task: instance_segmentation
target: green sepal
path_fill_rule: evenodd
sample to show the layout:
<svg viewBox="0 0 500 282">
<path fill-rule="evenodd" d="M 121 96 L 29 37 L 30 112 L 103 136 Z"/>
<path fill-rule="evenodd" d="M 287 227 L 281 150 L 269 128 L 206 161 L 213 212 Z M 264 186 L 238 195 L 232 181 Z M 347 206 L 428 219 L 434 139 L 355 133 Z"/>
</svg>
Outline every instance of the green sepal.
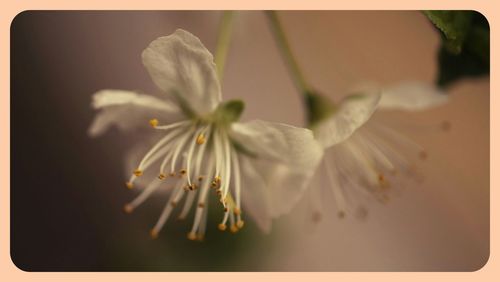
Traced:
<svg viewBox="0 0 500 282">
<path fill-rule="evenodd" d="M 240 117 L 243 112 L 245 105 L 242 100 L 231 100 L 220 104 L 214 114 L 214 118 L 218 124 L 219 123 L 229 125 L 230 123 L 238 121 Z"/>
<path fill-rule="evenodd" d="M 309 91 L 305 93 L 304 92 L 305 102 L 308 109 L 307 114 L 307 123 L 310 128 L 314 126 L 319 122 L 331 116 L 335 112 L 336 108 L 334 103 L 324 96 L 316 92 L 312 91 Z"/>
</svg>

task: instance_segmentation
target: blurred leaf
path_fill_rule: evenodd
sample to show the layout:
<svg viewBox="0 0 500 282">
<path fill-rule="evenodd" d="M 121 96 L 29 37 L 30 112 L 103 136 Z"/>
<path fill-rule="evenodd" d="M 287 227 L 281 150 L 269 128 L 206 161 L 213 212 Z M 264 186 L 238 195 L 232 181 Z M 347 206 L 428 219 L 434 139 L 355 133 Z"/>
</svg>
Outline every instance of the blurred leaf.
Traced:
<svg viewBox="0 0 500 282">
<path fill-rule="evenodd" d="M 472 14 L 468 11 L 425 11 L 424 13 L 431 21 L 444 35 L 446 40 L 445 40 L 444 44 L 450 53 L 457 54 L 461 52 L 463 43 L 470 28 L 472 19 Z"/>
<path fill-rule="evenodd" d="M 489 74 L 489 59 L 490 55 L 489 44 L 489 25 L 485 17 L 479 13 L 474 11 L 424 11 L 424 13 L 442 34 L 442 44 L 438 54 L 439 74 L 437 81 L 438 85 L 445 86 L 461 78 L 468 76 L 480 76 Z"/>
</svg>

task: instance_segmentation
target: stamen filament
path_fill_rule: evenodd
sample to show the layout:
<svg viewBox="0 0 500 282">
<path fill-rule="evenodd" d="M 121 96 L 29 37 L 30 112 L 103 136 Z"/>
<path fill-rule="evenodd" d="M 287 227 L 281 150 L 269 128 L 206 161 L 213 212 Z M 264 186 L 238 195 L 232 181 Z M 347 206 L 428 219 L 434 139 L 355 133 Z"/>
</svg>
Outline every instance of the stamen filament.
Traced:
<svg viewBox="0 0 500 282">
<path fill-rule="evenodd" d="M 220 131 L 216 129 L 213 132 L 213 137 L 215 156 L 215 178 L 220 177 L 221 165 L 222 161 L 221 158 L 221 154 L 222 154 L 220 146 L 221 146 L 220 140 L 218 132 Z"/>
<path fill-rule="evenodd" d="M 173 138 L 175 137 L 175 133 L 179 132 L 180 129 L 173 131 L 169 133 L 153 146 L 143 158 L 139 164 L 137 169 L 139 170 L 143 169 L 143 167 L 146 161 L 162 146 Z"/>
<path fill-rule="evenodd" d="M 149 168 L 149 166 L 156 162 L 158 159 L 168 151 L 169 151 L 169 147 L 167 146 L 159 150 L 151 156 L 149 158 L 143 165 L 141 168 L 141 171 L 143 171 Z M 133 184 L 135 180 L 137 177 L 133 172 L 131 176 L 129 179 L 129 180 L 126 184 L 129 189 L 131 189 L 133 188 Z"/>
<path fill-rule="evenodd" d="M 329 163 L 328 159 L 324 157 L 325 168 L 329 179 L 332 184 L 331 186 L 334 194 L 334 198 L 336 202 L 339 216 L 343 217 L 345 213 L 346 209 L 346 201 L 340 187 L 342 186 L 332 173 L 334 171 Z"/>
<path fill-rule="evenodd" d="M 179 181 L 175 191 L 174 191 L 169 199 L 166 204 L 157 222 L 153 228 L 152 231 L 152 235 L 154 230 L 157 235 L 168 219 L 173 209 L 179 201 L 179 199 L 183 196 L 184 192 L 182 188 L 181 181 Z"/>
<path fill-rule="evenodd" d="M 198 153 L 196 157 L 195 170 L 194 175 L 200 177 L 200 172 L 202 163 L 206 148 L 208 145 L 204 143 L 205 144 L 201 144 L 198 149 Z M 211 130 L 211 126 L 209 126 L 207 130 L 208 132 L 208 137 L 210 134 Z M 211 169 L 207 172 L 212 173 L 211 170 Z M 209 161 L 212 162 L 212 160 Z"/>
<path fill-rule="evenodd" d="M 233 234 L 234 233 L 238 231 L 237 225 L 236 227 L 234 215 L 231 211 L 231 213 L 229 213 L 230 230 Z"/>
<path fill-rule="evenodd" d="M 224 145 L 225 163 L 225 175 L 226 181 L 225 181 L 223 197 L 224 199 L 226 198 L 229 191 L 229 188 L 231 176 L 231 152 L 229 144 L 229 141 L 226 133 L 224 132 L 221 138 Z"/>
<path fill-rule="evenodd" d="M 156 129 L 167 130 L 175 128 L 184 125 L 186 125 L 192 122 L 190 121 L 183 121 L 179 122 L 167 125 L 159 126 L 157 125 L 153 127 Z"/>
<path fill-rule="evenodd" d="M 394 141 L 400 144 L 404 144 L 417 150 L 419 154 L 426 151 L 422 146 L 417 143 L 406 136 L 388 127 L 380 125 L 380 124 L 373 122 L 370 124 L 377 128 L 381 131 L 385 132 L 387 136 L 388 135 L 391 136 Z"/>
<path fill-rule="evenodd" d="M 228 210 L 224 212 L 223 220 L 222 221 L 219 225 L 220 226 L 224 225 L 225 227 L 229 216 L 229 210 Z"/>
<path fill-rule="evenodd" d="M 207 212 L 206 211 L 208 207 L 208 202 L 206 199 L 210 186 L 210 179 L 205 179 L 201 186 L 201 187 L 198 199 L 198 203 L 201 203 L 205 206 L 201 207 L 199 205 L 196 210 L 195 217 L 193 225 L 191 232 L 193 233 L 197 232 L 200 222 L 201 219 L 202 221 L 202 215 Z M 213 163 L 213 154 L 210 154 L 208 158 L 208 164 L 207 175 L 212 175 L 213 171 L 214 164 Z"/>
<path fill-rule="evenodd" d="M 192 137 L 192 132 L 193 134 L 194 129 L 191 129 L 188 133 L 181 137 L 181 140 L 179 141 L 177 146 L 174 152 L 173 157 L 171 163 L 171 173 L 174 173 L 175 171 L 175 165 L 177 161 L 179 154 L 181 150 L 185 145 L 185 144 L 190 137 Z"/>
<path fill-rule="evenodd" d="M 240 170 L 238 157 L 236 152 L 234 148 L 232 148 L 233 151 L 231 155 L 232 159 L 234 176 L 235 199 L 237 209 L 240 210 L 241 208 L 241 187 Z"/>
<path fill-rule="evenodd" d="M 133 211 L 134 210 L 146 200 L 159 186 L 160 182 L 158 181 L 152 181 L 136 198 L 129 203 L 125 205 L 125 210 L 129 213 Z"/>
<path fill-rule="evenodd" d="M 206 206 L 203 210 L 202 216 L 198 230 L 198 232 L 197 239 L 201 241 L 202 240 L 203 240 L 206 230 L 207 221 L 208 209 L 208 202 L 207 200 Z"/>
<path fill-rule="evenodd" d="M 190 187 L 192 185 L 191 180 L 191 161 L 193 157 L 193 153 L 196 143 L 197 145 L 197 140 L 193 140 L 190 145 L 188 150 L 187 161 L 187 168 L 186 166 L 187 174 L 187 182 Z M 199 136 L 204 129 L 205 128 L 200 128 L 195 132 L 194 136 Z"/>
<path fill-rule="evenodd" d="M 182 220 L 185 219 L 192 206 L 193 203 L 196 195 L 196 191 L 194 191 L 190 193 L 189 192 L 187 197 L 182 210 L 178 218 L 178 219 Z"/>
</svg>

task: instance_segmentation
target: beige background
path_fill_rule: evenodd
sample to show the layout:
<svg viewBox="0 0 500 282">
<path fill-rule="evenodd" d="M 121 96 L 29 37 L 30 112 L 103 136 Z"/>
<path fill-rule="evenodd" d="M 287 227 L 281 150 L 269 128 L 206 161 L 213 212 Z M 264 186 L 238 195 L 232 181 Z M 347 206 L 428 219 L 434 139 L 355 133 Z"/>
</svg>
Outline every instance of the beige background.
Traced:
<svg viewBox="0 0 500 282">
<path fill-rule="evenodd" d="M 408 134 L 424 145 L 430 152 L 429 162 L 422 167 L 428 178 L 423 186 L 409 190 L 399 199 L 387 207 L 374 207 L 369 221 L 364 223 L 348 221 L 340 222 L 334 219 L 310 232 L 301 226 L 290 226 L 294 230 L 306 230 L 283 242 L 283 252 L 268 255 L 266 263 L 287 265 L 291 268 L 297 265 L 314 267 L 320 265 L 348 266 L 354 263 L 370 266 L 403 263 L 424 267 L 441 263 L 472 269 L 482 265 L 488 253 L 488 201 L 489 184 L 488 147 L 488 105 L 489 98 L 488 80 L 464 82 L 449 91 L 454 100 L 442 110 L 420 115 L 405 116 L 405 121 L 432 128 L 439 120 L 448 119 L 453 125 L 451 133 L 428 132 L 432 130 L 408 130 Z M 420 15 L 411 11 L 399 14 L 385 14 L 384 22 L 366 11 L 352 14 L 334 13 L 335 16 L 309 17 L 303 14 L 284 14 L 283 18 L 286 28 L 290 30 L 291 41 L 308 75 L 318 88 L 337 97 L 360 79 L 370 79 L 386 84 L 408 78 L 431 80 L 435 72 L 431 57 L 439 39 Z M 261 117 L 270 120 L 301 124 L 299 101 L 288 97 L 293 90 L 259 15 L 249 14 L 241 17 L 236 28 L 235 41 L 229 58 L 224 93 L 225 98 L 244 97 L 256 97 L 247 103 L 245 118 Z M 142 46 L 157 35 L 132 29 L 126 32 L 137 39 L 137 46 Z M 366 26 L 388 30 L 394 35 L 368 33 L 356 19 L 366 21 Z M 204 31 L 191 21 L 184 27 L 195 33 Z M 430 248 L 442 250 L 441 256 L 432 256 L 424 251 Z M 325 26 L 332 26 L 327 37 L 321 33 Z M 200 37 L 209 46 L 213 46 L 213 39 Z M 151 29 L 164 21 L 152 19 Z M 293 214 L 285 220 L 294 221 L 301 216 Z M 402 248 L 408 260 L 401 260 Z M 351 254 L 363 253 L 363 260 Z M 398 26 L 385 21 L 398 21 Z M 408 53 L 400 54 L 402 47 Z M 262 104 L 263 98 L 271 102 Z M 142 78 L 138 84 L 146 84 Z M 376 254 L 385 253 L 383 258 Z"/>
</svg>

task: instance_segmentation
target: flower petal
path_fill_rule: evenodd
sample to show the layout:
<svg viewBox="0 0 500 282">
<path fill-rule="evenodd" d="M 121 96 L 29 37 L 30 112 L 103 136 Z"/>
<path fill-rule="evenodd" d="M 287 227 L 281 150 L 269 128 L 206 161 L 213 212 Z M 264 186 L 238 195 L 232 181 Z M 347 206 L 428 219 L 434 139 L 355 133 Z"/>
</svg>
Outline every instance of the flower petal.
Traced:
<svg viewBox="0 0 500 282">
<path fill-rule="evenodd" d="M 418 81 L 409 81 L 394 85 L 383 90 L 383 94 L 379 104 L 380 109 L 415 111 L 419 111 L 442 105 L 448 101 L 448 96 L 442 91 L 432 84 Z"/>
<path fill-rule="evenodd" d="M 215 109 L 217 105 L 221 100 L 221 91 L 212 54 L 206 49 L 197 37 L 186 31 L 178 29 L 171 35 L 158 38 L 151 43 L 142 53 L 142 59 L 144 64 L 156 85 L 163 91 L 174 94 L 190 107 L 195 113 L 202 114 L 208 113 Z"/>
<path fill-rule="evenodd" d="M 366 122 L 368 121 L 376 109 L 380 99 L 380 92 L 376 89 L 363 91 L 362 94 L 356 94 L 349 96 L 342 101 L 334 113 L 328 118 L 314 126 L 313 130 L 316 138 L 323 147 L 324 149 L 346 140 L 350 136 L 360 127 Z"/>
<path fill-rule="evenodd" d="M 170 122 L 178 120 L 182 118 L 182 113 L 176 105 L 149 95 L 121 90 L 101 90 L 93 95 L 92 100 L 92 107 L 97 110 L 101 110 L 97 114 L 89 128 L 88 134 L 94 137 L 102 134 L 111 126 L 116 126 L 123 131 L 141 126 L 147 126 L 149 119 L 157 118 L 164 122 Z"/>
<path fill-rule="evenodd" d="M 308 129 L 300 128 L 278 123 L 266 122 L 258 120 L 245 123 L 233 123 L 231 129 L 231 138 L 243 147 L 242 151 L 248 151 L 252 157 L 251 162 L 256 171 L 261 175 L 267 187 L 271 204 L 269 210 L 271 217 L 277 217 L 289 212 L 302 195 L 323 153 L 322 149 L 314 139 L 312 132 Z"/>
<path fill-rule="evenodd" d="M 241 194 L 243 208 L 245 213 L 249 215 L 256 223 L 259 228 L 266 233 L 270 232 L 272 220 L 270 210 L 270 202 L 269 189 L 261 175 L 257 172 L 250 158 L 246 156 L 242 155 L 239 158 L 241 170 L 242 183 L 244 184 Z"/>
</svg>

